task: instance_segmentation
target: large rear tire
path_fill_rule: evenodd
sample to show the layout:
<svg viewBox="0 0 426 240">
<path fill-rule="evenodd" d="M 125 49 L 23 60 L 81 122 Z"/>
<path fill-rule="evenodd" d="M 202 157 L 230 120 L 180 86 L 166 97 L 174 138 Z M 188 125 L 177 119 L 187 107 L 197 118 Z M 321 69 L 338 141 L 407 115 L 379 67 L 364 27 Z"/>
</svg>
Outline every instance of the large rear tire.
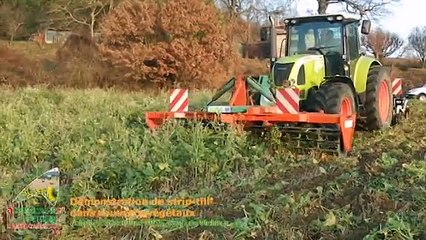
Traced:
<svg viewBox="0 0 426 240">
<path fill-rule="evenodd" d="M 390 78 L 389 73 L 385 71 L 381 71 L 381 67 L 374 67 L 370 69 L 367 80 L 366 93 L 366 101 L 364 105 L 365 106 L 366 128 L 369 130 L 379 130 L 387 128 L 391 126 L 393 115 L 393 105 L 392 84 Z"/>
</svg>

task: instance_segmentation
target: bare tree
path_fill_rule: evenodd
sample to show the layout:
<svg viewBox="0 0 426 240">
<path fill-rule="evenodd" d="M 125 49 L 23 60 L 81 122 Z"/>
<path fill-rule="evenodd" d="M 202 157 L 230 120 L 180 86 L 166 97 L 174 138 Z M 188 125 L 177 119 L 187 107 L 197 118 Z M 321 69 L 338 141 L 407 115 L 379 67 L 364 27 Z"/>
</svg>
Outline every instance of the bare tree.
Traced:
<svg viewBox="0 0 426 240">
<path fill-rule="evenodd" d="M 389 31 L 385 31 L 379 28 L 372 32 L 368 35 L 362 37 L 362 44 L 366 47 L 367 51 L 371 52 L 376 58 L 381 59 L 389 56 L 401 49 L 404 44 L 404 40 L 398 35 Z"/>
<path fill-rule="evenodd" d="M 426 26 L 421 26 L 423 27 L 417 27 L 413 29 L 409 35 L 408 40 L 410 46 L 414 51 L 421 62 L 423 69 L 426 65 Z"/>
<path fill-rule="evenodd" d="M 217 2 L 219 6 L 224 7 L 227 11 L 231 18 L 239 15 L 241 12 L 243 3 L 247 0 L 218 0 Z"/>
<path fill-rule="evenodd" d="M 68 24 L 74 23 L 82 25 L 88 28 L 92 37 L 94 37 L 95 33 L 95 29 L 100 18 L 113 8 L 114 0 L 64 0 L 58 1 L 52 5 L 51 10 L 48 14 L 55 15 L 59 15 L 63 16 Z"/>
<path fill-rule="evenodd" d="M 292 11 L 291 7 L 294 0 L 231 0 L 216 0 L 216 3 L 227 11 L 230 16 L 237 17 L 243 17 L 245 20 L 253 22 L 260 23 L 267 21 L 269 15 L 272 14 L 277 15 L 282 18 Z"/>
<path fill-rule="evenodd" d="M 25 9 L 16 7 L 13 7 L 12 5 L 5 3 L 4 3 L 0 5 L 0 27 L 9 37 L 9 44 L 14 41 L 14 39 L 16 35 L 20 29 L 25 23 L 27 16 Z"/>
<path fill-rule="evenodd" d="M 373 18 L 376 18 L 385 14 L 389 13 L 387 7 L 392 4 L 400 2 L 400 0 L 317 0 L 318 4 L 318 14 L 325 14 L 329 5 L 334 4 L 342 4 L 346 8 L 347 12 L 354 14 L 358 14 L 362 16 L 367 15 Z"/>
<path fill-rule="evenodd" d="M 234 38 L 245 43 L 250 43 L 259 35 L 260 25 L 269 25 L 268 17 L 271 15 L 280 20 L 291 15 L 294 9 L 292 9 L 294 0 L 213 0 L 217 5 L 226 12 L 231 19 L 235 22 L 239 22 L 235 30 Z"/>
</svg>

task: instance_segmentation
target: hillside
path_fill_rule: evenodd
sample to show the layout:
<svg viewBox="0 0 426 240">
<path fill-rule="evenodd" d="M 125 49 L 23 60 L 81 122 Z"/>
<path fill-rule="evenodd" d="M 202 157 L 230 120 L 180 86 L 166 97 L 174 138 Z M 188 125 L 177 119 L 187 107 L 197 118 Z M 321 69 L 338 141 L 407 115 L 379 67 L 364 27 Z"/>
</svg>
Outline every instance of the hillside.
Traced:
<svg viewBox="0 0 426 240">
<path fill-rule="evenodd" d="M 204 216 L 210 218 L 223 218 L 235 224 L 223 228 L 211 227 L 163 229 L 159 226 L 151 228 L 111 227 L 84 228 L 80 229 L 66 228 L 59 239 L 119 239 L 127 234 L 145 239 L 194 239 L 284 239 L 370 239 L 418 239 L 426 230 L 425 156 L 426 152 L 426 104 L 413 102 L 411 119 L 392 129 L 375 133 L 357 132 L 354 152 L 351 157 L 344 158 L 309 155 L 294 156 L 285 149 L 285 144 L 274 138 L 267 141 L 258 140 L 237 132 L 219 133 L 215 134 L 200 128 L 187 129 L 171 126 L 157 133 L 152 133 L 145 128 L 144 115 L 145 111 L 165 109 L 167 102 L 166 92 L 156 96 L 143 93 L 124 93 L 100 90 L 54 90 L 25 88 L 18 90 L 0 90 L 0 126 L 2 130 L 0 137 L 0 184 L 2 205 L 34 178 L 51 167 L 60 166 L 62 183 L 59 205 L 69 206 L 70 196 L 89 196 L 125 198 L 141 198 L 150 194 L 184 196 L 213 196 L 218 203 L 206 209 Z M 204 92 L 192 97 L 191 102 L 197 106 L 212 93 Z M 13 233 L 2 231 L 2 239 L 8 239 Z M 36 239 L 34 235 L 27 231 L 28 239 Z M 200 238 L 201 232 L 206 237 Z M 211 233 L 214 238 L 207 238 Z"/>
<path fill-rule="evenodd" d="M 89 88 L 112 88 L 124 90 L 133 90 L 150 88 L 154 86 L 141 85 L 137 83 L 123 79 L 123 74 L 119 68 L 108 66 L 99 61 L 93 48 L 85 44 L 83 40 L 76 38 L 62 46 L 54 45 L 46 45 L 41 49 L 37 44 L 30 42 L 15 42 L 9 47 L 6 42 L 0 41 L 0 53 L 3 57 L 0 60 L 0 84 L 9 87 L 36 86 L 41 84 L 51 87 L 68 87 L 84 89 Z M 382 62 L 388 66 L 392 66 L 392 77 L 400 77 L 404 79 L 403 91 L 426 84 L 426 70 L 419 67 L 416 61 L 408 59 L 394 59 L 386 59 Z M 244 59 L 240 59 L 238 63 L 238 73 L 250 75 L 266 74 L 268 70 L 267 66 L 268 60 Z M 213 84 L 209 87 L 217 88 L 228 80 L 230 75 L 222 74 L 208 80 Z"/>
</svg>

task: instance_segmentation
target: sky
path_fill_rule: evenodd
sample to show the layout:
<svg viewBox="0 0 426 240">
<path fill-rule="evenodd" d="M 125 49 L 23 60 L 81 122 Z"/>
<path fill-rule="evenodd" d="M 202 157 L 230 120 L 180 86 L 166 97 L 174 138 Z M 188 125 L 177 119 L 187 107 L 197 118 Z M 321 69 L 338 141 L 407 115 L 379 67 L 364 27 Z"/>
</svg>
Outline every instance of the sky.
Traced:
<svg viewBox="0 0 426 240">
<path fill-rule="evenodd" d="M 372 28 L 379 27 L 395 33 L 399 34 L 402 38 L 407 39 L 411 29 L 417 26 L 426 26 L 426 11 L 425 13 L 426 5 L 426 0 L 400 0 L 399 4 L 395 4 L 388 9 L 392 12 L 390 14 L 381 18 L 378 22 L 372 20 Z M 316 12 L 317 8 L 317 0 L 298 0 L 301 2 L 297 6 L 297 10 L 299 15 L 304 15 L 311 11 Z M 341 12 L 341 7 L 337 5 L 331 5 L 326 13 L 337 13 Z"/>
</svg>

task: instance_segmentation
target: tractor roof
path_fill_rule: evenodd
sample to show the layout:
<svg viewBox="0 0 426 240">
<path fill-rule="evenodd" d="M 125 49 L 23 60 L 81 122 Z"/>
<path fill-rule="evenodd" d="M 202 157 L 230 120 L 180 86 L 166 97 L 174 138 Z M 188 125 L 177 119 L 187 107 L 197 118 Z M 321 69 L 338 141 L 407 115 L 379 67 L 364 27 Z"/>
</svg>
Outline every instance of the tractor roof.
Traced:
<svg viewBox="0 0 426 240">
<path fill-rule="evenodd" d="M 359 21 L 359 19 L 351 18 L 346 18 L 344 15 L 340 14 L 322 14 L 318 15 L 310 16 L 306 16 L 287 18 L 286 17 L 285 22 L 292 22 L 290 21 L 295 20 L 298 22 L 308 22 L 323 21 L 330 17 L 336 18 L 337 17 L 341 17 L 341 21 L 344 23 L 348 23 L 357 22 Z"/>
</svg>

